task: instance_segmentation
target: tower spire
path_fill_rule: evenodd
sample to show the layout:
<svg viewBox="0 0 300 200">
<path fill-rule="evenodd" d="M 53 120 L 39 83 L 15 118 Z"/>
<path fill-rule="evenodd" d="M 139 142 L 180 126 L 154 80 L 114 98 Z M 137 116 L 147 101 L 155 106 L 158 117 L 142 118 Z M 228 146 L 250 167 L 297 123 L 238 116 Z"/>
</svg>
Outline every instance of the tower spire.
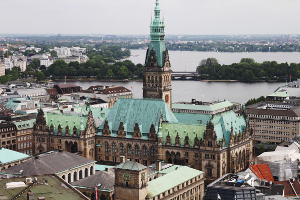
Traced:
<svg viewBox="0 0 300 200">
<path fill-rule="evenodd" d="M 160 7 L 159 0 L 156 0 L 154 12 L 155 14 L 155 18 L 160 19 Z"/>
<path fill-rule="evenodd" d="M 172 98 L 171 95 L 171 68 L 168 51 L 165 44 L 165 26 L 164 21 L 161 17 L 160 7 L 159 0 L 155 0 L 154 14 L 151 20 L 150 29 L 150 41 L 146 55 L 145 64 L 144 76 L 143 91 L 143 97 L 148 98 L 163 99 L 171 107 Z"/>
</svg>

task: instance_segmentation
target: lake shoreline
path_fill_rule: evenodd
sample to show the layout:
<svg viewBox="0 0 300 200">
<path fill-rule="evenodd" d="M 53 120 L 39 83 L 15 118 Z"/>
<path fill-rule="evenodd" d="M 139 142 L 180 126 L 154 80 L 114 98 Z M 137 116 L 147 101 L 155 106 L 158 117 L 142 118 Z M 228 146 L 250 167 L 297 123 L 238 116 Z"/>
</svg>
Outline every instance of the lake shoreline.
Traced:
<svg viewBox="0 0 300 200">
<path fill-rule="evenodd" d="M 118 82 L 143 82 L 143 80 L 141 79 L 106 79 L 88 78 L 69 78 L 65 79 L 61 78 L 62 79 L 53 79 L 50 81 L 57 82 L 97 82 L 113 82 L 111 83 Z M 230 80 L 184 80 L 176 79 L 171 81 L 187 81 L 200 82 L 204 82 L 211 83 L 209 82 L 215 83 L 219 83 L 217 82 L 223 83 L 221 82 L 228 83 L 286 83 L 283 81 L 270 81 L 262 80 L 248 81 Z"/>
</svg>

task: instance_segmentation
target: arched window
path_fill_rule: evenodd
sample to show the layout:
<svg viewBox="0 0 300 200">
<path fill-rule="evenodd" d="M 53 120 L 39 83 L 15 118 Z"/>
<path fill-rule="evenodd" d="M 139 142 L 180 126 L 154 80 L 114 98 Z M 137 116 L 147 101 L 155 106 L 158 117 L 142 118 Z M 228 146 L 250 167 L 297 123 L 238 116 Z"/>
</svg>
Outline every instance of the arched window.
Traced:
<svg viewBox="0 0 300 200">
<path fill-rule="evenodd" d="M 145 144 L 142 148 L 142 155 L 147 156 L 148 156 L 148 152 L 147 147 Z"/>
<path fill-rule="evenodd" d="M 122 144 L 121 142 L 119 146 L 121 147 L 119 147 L 120 151 L 120 154 L 123 155 L 125 154 L 125 150 L 123 142 Z"/>
<path fill-rule="evenodd" d="M 71 173 L 68 174 L 68 178 L 67 182 L 70 183 L 71 181 Z"/>
<path fill-rule="evenodd" d="M 73 176 L 73 180 L 74 182 L 77 181 L 77 172 L 74 172 Z"/>
<path fill-rule="evenodd" d="M 79 179 L 82 179 L 83 178 L 83 174 L 81 169 L 79 172 Z"/>
<path fill-rule="evenodd" d="M 140 153 L 140 149 L 139 145 L 135 145 L 135 155 L 139 155 Z"/>
<path fill-rule="evenodd" d="M 115 142 L 113 142 L 112 145 L 112 152 L 115 153 L 117 152 L 117 150 Z"/>
<path fill-rule="evenodd" d="M 109 151 L 109 143 L 107 142 L 105 142 L 105 152 L 108 153 Z"/>
<path fill-rule="evenodd" d="M 93 175 L 94 171 L 94 169 L 92 165 L 90 168 L 90 175 Z"/>
<path fill-rule="evenodd" d="M 155 155 L 155 150 L 154 146 L 151 146 L 150 149 L 150 155 L 153 156 Z"/>
<path fill-rule="evenodd" d="M 85 168 L 85 177 L 88 177 L 89 175 L 88 168 Z"/>
<path fill-rule="evenodd" d="M 131 144 L 128 144 L 127 147 L 127 153 L 128 155 L 132 154 L 132 148 Z"/>
</svg>

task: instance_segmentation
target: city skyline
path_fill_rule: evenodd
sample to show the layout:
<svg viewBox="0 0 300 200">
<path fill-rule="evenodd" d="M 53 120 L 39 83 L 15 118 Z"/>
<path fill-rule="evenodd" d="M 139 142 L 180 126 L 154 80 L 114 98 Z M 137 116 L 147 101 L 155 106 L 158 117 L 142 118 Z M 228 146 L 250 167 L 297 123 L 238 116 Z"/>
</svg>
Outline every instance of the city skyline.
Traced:
<svg viewBox="0 0 300 200">
<path fill-rule="evenodd" d="M 117 1 L 97 0 L 89 0 L 85 1 L 79 0 L 46 0 L 42 1 L 32 0 L 12 0 L 1 2 L 3 16 L 6 16 L 0 34 L 117 34 L 141 34 L 145 35 L 149 32 L 149 28 L 154 0 L 147 0 L 143 1 L 133 0 Z M 297 9 L 300 5 L 300 2 L 295 0 L 267 0 L 263 1 L 255 0 L 228 0 L 224 1 L 218 0 L 191 0 L 187 3 L 179 0 L 161 0 L 162 15 L 164 16 L 167 25 L 166 34 L 213 35 L 242 34 L 295 34 L 300 33 L 300 28 L 297 19 Z"/>
</svg>

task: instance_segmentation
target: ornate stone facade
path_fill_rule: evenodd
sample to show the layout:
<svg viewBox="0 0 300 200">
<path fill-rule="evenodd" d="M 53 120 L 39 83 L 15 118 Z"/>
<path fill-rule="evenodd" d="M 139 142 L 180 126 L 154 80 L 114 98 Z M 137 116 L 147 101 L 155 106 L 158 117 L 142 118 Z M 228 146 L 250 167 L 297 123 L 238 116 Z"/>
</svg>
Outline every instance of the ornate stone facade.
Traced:
<svg viewBox="0 0 300 200">
<path fill-rule="evenodd" d="M 85 126 L 82 121 L 82 123 L 79 127 L 75 125 L 72 128 L 67 125 L 65 127 L 62 120 L 60 124 L 47 124 L 44 112 L 40 109 L 37 116 L 36 123 L 34 127 L 33 135 L 34 139 L 33 146 L 33 153 L 36 154 L 45 152 L 53 150 L 62 150 L 74 153 L 78 153 L 83 156 L 90 159 L 94 159 L 95 157 L 94 151 L 95 147 L 95 137 L 96 131 L 93 117 L 91 111 L 88 114 Z M 70 120 L 74 120 L 72 117 Z"/>
<path fill-rule="evenodd" d="M 189 136 L 185 134 L 184 144 L 180 144 L 180 139 L 182 133 L 178 133 L 175 139 L 175 144 L 171 144 L 169 140 L 171 140 L 170 136 L 164 139 L 160 137 L 159 133 L 155 132 L 154 137 L 146 140 L 142 138 L 138 138 L 130 139 L 123 136 L 116 137 L 108 135 L 96 135 L 96 160 L 108 164 L 116 164 L 121 162 L 120 156 L 124 156 L 128 159 L 146 165 L 153 163 L 157 160 L 161 160 L 170 163 L 190 166 L 205 172 L 206 180 L 211 181 L 227 173 L 233 173 L 241 171 L 247 168 L 252 159 L 253 147 L 253 141 L 249 131 L 248 130 L 235 136 L 232 134 L 229 145 L 225 146 L 223 141 L 218 141 L 212 124 L 208 124 L 205 131 L 203 138 L 196 137 L 192 143 L 190 143 Z M 109 127 L 105 127 L 102 132 L 108 132 Z M 150 130 L 148 135 L 151 135 Z"/>
</svg>

